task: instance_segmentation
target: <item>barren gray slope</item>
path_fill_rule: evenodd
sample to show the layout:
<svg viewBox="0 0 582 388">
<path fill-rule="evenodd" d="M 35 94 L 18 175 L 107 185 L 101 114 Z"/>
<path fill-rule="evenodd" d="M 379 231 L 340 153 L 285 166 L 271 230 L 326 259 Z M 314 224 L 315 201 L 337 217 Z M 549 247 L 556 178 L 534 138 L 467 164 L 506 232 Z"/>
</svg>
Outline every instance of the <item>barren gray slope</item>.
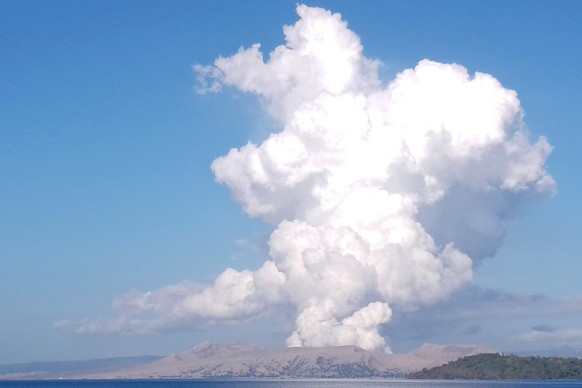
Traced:
<svg viewBox="0 0 582 388">
<path fill-rule="evenodd" d="M 390 377 L 401 376 L 407 373 L 444 364 L 462 357 L 492 351 L 481 346 L 451 346 L 425 345 L 414 352 L 403 354 L 391 354 L 380 352 L 367 351 L 355 346 L 347 346 L 312 348 L 291 348 L 271 350 L 259 349 L 252 344 L 242 343 L 218 344 L 206 342 L 190 350 L 170 356 L 149 364 L 108 373 L 83 377 L 92 378 L 116 378 L 133 379 L 156 378 L 194 378 L 239 377 L 316 378 L 320 377 L 335 378 L 364 377 Z"/>
</svg>

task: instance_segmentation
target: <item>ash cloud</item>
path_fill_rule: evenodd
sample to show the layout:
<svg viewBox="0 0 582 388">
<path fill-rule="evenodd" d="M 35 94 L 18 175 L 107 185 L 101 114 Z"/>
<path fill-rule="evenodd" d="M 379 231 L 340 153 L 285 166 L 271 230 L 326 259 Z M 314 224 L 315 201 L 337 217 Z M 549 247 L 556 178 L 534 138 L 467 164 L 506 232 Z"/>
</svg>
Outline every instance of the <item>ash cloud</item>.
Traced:
<svg viewBox="0 0 582 388">
<path fill-rule="evenodd" d="M 358 345 L 366 349 L 389 349 L 379 329 L 390 322 L 394 310 L 409 310 L 439 302 L 472 281 L 474 262 L 495 254 L 503 239 L 505 222 L 515 216 L 523 203 L 553 193 L 555 183 L 544 167 L 552 148 L 544 137 L 530 141 L 517 94 L 489 75 L 481 73 L 470 74 L 463 66 L 423 60 L 385 85 L 378 78 L 379 61 L 365 58 L 361 42 L 339 15 L 322 9 L 298 5 L 299 21 L 284 28 L 285 42 L 265 58 L 258 43 L 229 57 L 220 57 L 211 66 L 194 66 L 200 80 L 200 93 L 217 93 L 225 86 L 258 96 L 265 110 L 281 127 L 260 144 L 248 143 L 215 160 L 211 167 L 218 183 L 224 184 L 249 216 L 259 218 L 275 227 L 269 241 L 269 257 L 258 270 L 224 270 L 211 286 L 196 288 L 183 286 L 123 296 L 117 304 L 129 315 L 154 314 L 154 318 L 139 320 L 154 331 L 183 320 L 219 323 L 255 319 L 277 308 L 293 308 L 296 314 L 295 328 L 286 341 L 289 346 Z"/>
</svg>

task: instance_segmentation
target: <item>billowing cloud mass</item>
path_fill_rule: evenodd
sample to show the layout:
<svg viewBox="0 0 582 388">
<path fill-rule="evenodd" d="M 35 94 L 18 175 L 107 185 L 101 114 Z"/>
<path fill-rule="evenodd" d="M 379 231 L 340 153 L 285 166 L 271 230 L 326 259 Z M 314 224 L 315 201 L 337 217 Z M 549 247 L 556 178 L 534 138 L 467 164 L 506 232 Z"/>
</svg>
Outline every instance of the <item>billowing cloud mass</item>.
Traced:
<svg viewBox="0 0 582 388">
<path fill-rule="evenodd" d="M 358 345 L 366 349 L 388 349 L 379 329 L 390 322 L 393 309 L 413 309 L 442 300 L 472 280 L 474 263 L 495 253 L 504 238 L 504 223 L 514 216 L 522 203 L 553 192 L 555 183 L 544 167 L 552 146 L 542 136 L 533 143 L 529 138 L 516 92 L 504 88 L 493 76 L 481 73 L 470 74 L 463 66 L 422 60 L 413 68 L 402 71 L 387 85 L 378 78 L 379 62 L 365 57 L 359 38 L 338 15 L 322 9 L 298 5 L 299 21 L 284 28 L 285 42 L 265 58 L 258 43 L 229 57 L 219 57 L 212 66 L 195 66 L 200 82 L 200 92 L 218 92 L 225 86 L 255 95 L 281 128 L 260 144 L 249 143 L 215 160 L 211 166 L 217 181 L 225 185 L 247 214 L 275 225 L 269 241 L 270 256 L 258 270 L 225 270 L 212 285 L 204 287 L 182 284 L 147 293 L 129 293 L 116 303 L 132 320 L 126 331 L 137 327 L 159 330 L 180 322 L 233 322 L 257 318 L 274 308 L 293 308 L 296 314 L 295 330 L 288 336 L 288 346 Z M 125 315 L 118 326 L 129 319 Z"/>
</svg>

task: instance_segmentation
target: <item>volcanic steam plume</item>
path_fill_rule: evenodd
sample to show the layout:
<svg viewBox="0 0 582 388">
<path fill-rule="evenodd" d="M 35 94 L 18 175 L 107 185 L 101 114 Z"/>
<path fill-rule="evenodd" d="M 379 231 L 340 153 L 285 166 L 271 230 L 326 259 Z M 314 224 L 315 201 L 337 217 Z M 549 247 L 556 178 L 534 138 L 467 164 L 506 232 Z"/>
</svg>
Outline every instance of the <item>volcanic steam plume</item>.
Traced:
<svg viewBox="0 0 582 388">
<path fill-rule="evenodd" d="M 116 322 L 127 330 L 156 330 L 179 321 L 192 319 L 216 322 L 244 320 L 258 317 L 272 309 L 290 305 L 296 313 L 295 328 L 286 341 L 289 346 L 357 345 L 367 349 L 388 349 L 379 329 L 390 321 L 393 309 L 412 309 L 441 300 L 472 281 L 474 262 L 495 254 L 504 236 L 504 222 L 514 216 L 522 203 L 553 192 L 555 183 L 544 167 L 552 148 L 544 137 L 530 142 L 516 92 L 506 89 L 491 75 L 480 73 L 470 74 L 463 66 L 422 60 L 413 68 L 402 71 L 387 85 L 378 78 L 379 62 L 365 57 L 359 38 L 338 15 L 322 9 L 298 5 L 299 21 L 284 28 L 285 42 L 264 58 L 258 43 L 227 58 L 220 57 L 210 66 L 196 66 L 201 92 L 219 92 L 224 85 L 257 96 L 265 110 L 280 127 L 261 144 L 248 143 L 213 161 L 212 168 L 218 182 L 225 184 L 245 212 L 275 226 L 269 241 L 270 256 L 258 270 L 226 270 L 208 287 L 177 285 L 144 294 L 135 293 L 119 298 L 117 305 L 131 312 L 133 318 Z M 140 314 L 158 314 L 152 319 L 136 319 Z"/>
</svg>

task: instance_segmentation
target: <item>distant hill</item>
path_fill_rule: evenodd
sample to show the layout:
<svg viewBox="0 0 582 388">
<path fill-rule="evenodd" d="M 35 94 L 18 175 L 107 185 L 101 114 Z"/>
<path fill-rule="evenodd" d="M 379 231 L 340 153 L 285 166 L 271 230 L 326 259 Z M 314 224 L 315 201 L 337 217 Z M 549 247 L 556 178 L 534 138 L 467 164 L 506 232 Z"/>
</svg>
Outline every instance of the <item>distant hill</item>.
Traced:
<svg viewBox="0 0 582 388">
<path fill-rule="evenodd" d="M 151 363 L 104 373 L 80 376 L 80 378 L 107 379 L 163 379 L 240 378 L 354 378 L 377 377 L 403 377 L 410 372 L 443 364 L 464 356 L 491 351 L 479 346 L 443 346 L 426 344 L 414 352 L 403 354 L 390 354 L 382 352 L 367 351 L 355 346 L 346 346 L 311 348 L 291 348 L 270 350 L 258 348 L 254 345 L 246 343 L 217 344 L 206 342 L 190 350 L 169 356 Z"/>
<path fill-rule="evenodd" d="M 4 365 L 0 365 L 0 379 L 29 378 L 53 378 L 64 377 L 86 373 L 104 372 L 153 362 L 162 358 L 158 356 L 138 356 L 136 357 L 126 357 L 97 359 L 77 361 L 41 362 L 36 362 Z"/>
<path fill-rule="evenodd" d="M 542 357 L 523 357 L 512 355 L 504 355 L 497 353 L 489 353 L 469 356 L 453 361 L 441 366 L 423 370 L 409 374 L 407 378 L 418 379 L 470 379 L 493 380 L 582 380 L 582 359 L 576 358 Z"/>
</svg>

